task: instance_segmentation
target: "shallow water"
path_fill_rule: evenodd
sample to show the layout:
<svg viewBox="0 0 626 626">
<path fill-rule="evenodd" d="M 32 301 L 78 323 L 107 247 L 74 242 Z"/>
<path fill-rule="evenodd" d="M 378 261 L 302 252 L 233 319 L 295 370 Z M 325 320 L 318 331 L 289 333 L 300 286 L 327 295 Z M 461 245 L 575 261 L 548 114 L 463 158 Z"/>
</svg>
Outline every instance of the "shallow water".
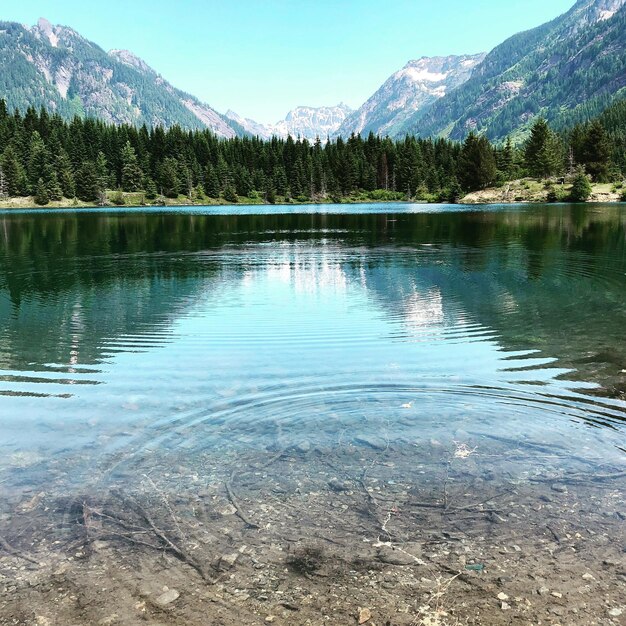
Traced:
<svg viewBox="0 0 626 626">
<path fill-rule="evenodd" d="M 346 214 L 207 215 L 196 209 L 173 212 L 4 213 L 0 218 L 0 444 L 5 472 L 16 459 L 40 459 L 94 445 L 89 461 L 126 448 L 134 454 L 177 446 L 197 450 L 222 446 L 265 449 L 272 444 L 279 424 L 285 444 L 308 438 L 328 447 L 339 439 L 379 436 L 389 441 L 486 433 L 539 438 L 561 444 L 594 449 L 606 459 L 619 460 L 624 446 L 626 371 L 626 283 L 625 208 L 617 206 L 531 206 L 476 211 L 397 206 L 345 207 Z"/>
<path fill-rule="evenodd" d="M 552 623 L 609 624 L 626 603 L 624 482 L 626 441 L 626 207 L 620 205 L 464 207 L 361 205 L 277 208 L 279 213 L 257 214 L 265 207 L 220 207 L 146 211 L 0 212 L 0 623 L 184 623 L 257 624 L 272 616 L 282 623 L 353 623 L 357 606 L 371 606 L 377 624 L 440 623 L 443 607 L 464 623 L 509 624 L 507 610 L 532 623 Z M 184 592 L 168 614 L 157 604 L 164 587 L 175 585 Z M 498 588 L 510 600 L 494 604 Z"/>
</svg>

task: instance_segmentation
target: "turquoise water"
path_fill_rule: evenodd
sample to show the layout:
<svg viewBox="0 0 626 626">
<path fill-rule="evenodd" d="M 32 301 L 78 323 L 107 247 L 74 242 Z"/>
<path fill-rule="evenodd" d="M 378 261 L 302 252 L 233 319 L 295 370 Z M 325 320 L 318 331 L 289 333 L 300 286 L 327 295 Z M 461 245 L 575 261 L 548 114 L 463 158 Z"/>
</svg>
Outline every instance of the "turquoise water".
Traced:
<svg viewBox="0 0 626 626">
<path fill-rule="evenodd" d="M 487 209 L 401 205 L 332 206 L 272 208 L 272 213 L 257 214 L 266 207 L 221 207 L 150 211 L 6 212 L 0 214 L 0 469 L 8 478 L 18 467 L 22 483 L 41 479 L 24 471 L 53 458 L 83 459 L 74 479 L 79 482 L 108 458 L 156 458 L 167 451 L 266 450 L 307 440 L 329 449 L 348 440 L 358 446 L 376 437 L 387 445 L 433 438 L 469 441 L 485 434 L 538 440 L 614 462 L 623 460 L 626 413 L 626 208 L 619 206 L 512 206 Z"/>
</svg>

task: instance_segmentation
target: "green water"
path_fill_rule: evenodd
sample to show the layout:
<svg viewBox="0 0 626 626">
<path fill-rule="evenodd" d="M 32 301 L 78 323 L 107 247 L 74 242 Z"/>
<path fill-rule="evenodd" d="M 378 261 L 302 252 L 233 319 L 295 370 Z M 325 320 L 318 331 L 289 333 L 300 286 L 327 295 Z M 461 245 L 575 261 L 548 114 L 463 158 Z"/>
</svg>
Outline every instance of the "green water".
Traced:
<svg viewBox="0 0 626 626">
<path fill-rule="evenodd" d="M 300 209 L 300 213 L 253 215 L 260 207 L 238 208 L 239 214 L 217 215 L 196 208 L 172 212 L 4 212 L 0 217 L 0 464 L 7 475 L 51 458 L 86 456 L 75 481 L 109 457 L 157 455 L 177 447 L 192 451 L 223 449 L 265 450 L 272 447 L 278 426 L 285 445 L 305 438 L 324 446 L 382 436 L 388 442 L 498 434 L 509 438 L 532 437 L 618 461 L 623 456 L 626 415 L 626 208 L 618 205 L 499 207 L 478 211 L 388 205 Z"/>
</svg>

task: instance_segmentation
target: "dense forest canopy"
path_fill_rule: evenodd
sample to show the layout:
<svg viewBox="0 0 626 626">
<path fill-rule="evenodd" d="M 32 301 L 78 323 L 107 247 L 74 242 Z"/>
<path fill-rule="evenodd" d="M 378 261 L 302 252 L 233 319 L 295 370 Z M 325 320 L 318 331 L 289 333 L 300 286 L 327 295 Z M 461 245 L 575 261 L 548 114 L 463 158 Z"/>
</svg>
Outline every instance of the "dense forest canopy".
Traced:
<svg viewBox="0 0 626 626">
<path fill-rule="evenodd" d="M 556 134 L 543 119 L 538 119 L 526 144 L 516 147 L 510 141 L 494 146 L 483 136 L 472 134 L 462 143 L 441 139 L 426 139 L 408 136 L 396 141 L 371 134 L 365 138 L 357 135 L 324 143 L 291 138 L 264 140 L 251 137 L 220 139 L 207 130 L 184 130 L 177 126 L 169 129 L 110 125 L 94 119 L 76 117 L 69 123 L 59 116 L 29 108 L 24 115 L 16 111 L 11 113 L 0 99 L 0 196 L 33 196 L 38 204 L 75 197 L 85 202 L 106 203 L 105 189 L 144 193 L 147 199 L 186 196 L 193 200 L 208 198 L 237 202 L 239 197 L 260 199 L 272 203 L 278 199 L 303 201 L 327 198 L 339 199 L 358 192 L 372 199 L 410 199 L 434 201 L 457 201 L 463 193 L 526 176 L 544 179 L 567 176 L 583 191 L 588 188 L 588 177 L 597 182 L 620 182 L 626 169 L 626 100 L 615 104 L 595 120 Z"/>
</svg>

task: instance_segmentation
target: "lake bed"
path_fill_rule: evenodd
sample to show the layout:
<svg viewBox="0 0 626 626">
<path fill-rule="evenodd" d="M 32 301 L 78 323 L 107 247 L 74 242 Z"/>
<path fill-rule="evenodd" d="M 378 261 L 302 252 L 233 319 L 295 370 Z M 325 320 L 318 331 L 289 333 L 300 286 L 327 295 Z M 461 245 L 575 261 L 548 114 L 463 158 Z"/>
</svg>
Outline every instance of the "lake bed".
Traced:
<svg viewBox="0 0 626 626">
<path fill-rule="evenodd" d="M 366 608 L 375 624 L 508 624 L 514 615 L 524 623 L 617 624 L 626 602 L 625 548 L 626 308 L 626 209 L 618 205 L 443 207 L 404 205 L 337 205 L 258 214 L 265 207 L 219 207 L 153 211 L 8 212 L 0 214 L 0 535 L 4 541 L 0 556 L 0 621 L 24 623 L 135 623 L 141 621 L 230 624 L 286 623 L 353 624 Z"/>
</svg>

